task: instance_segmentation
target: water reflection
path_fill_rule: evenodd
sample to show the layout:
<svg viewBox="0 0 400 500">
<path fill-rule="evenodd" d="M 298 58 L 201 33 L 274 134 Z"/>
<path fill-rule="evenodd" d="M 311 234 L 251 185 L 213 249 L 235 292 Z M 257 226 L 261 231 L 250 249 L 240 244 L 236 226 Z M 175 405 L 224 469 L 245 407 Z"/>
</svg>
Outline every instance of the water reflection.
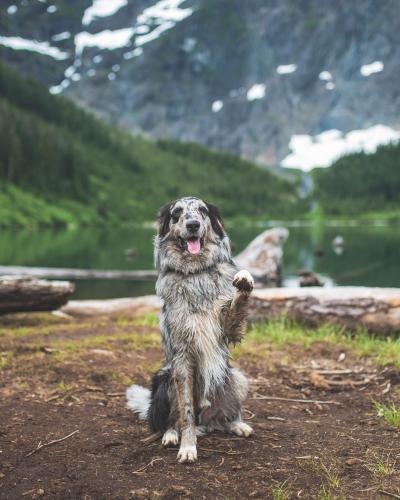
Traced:
<svg viewBox="0 0 400 500">
<path fill-rule="evenodd" d="M 353 221 L 345 226 L 333 222 L 305 226 L 297 221 L 284 224 L 291 232 L 284 249 L 283 277 L 286 286 L 297 285 L 297 273 L 301 270 L 312 270 L 322 275 L 328 284 L 400 287 L 399 249 L 400 245 L 400 227 L 394 226 L 357 224 Z M 0 244 L 0 265 L 12 265 L 85 268 L 90 269 L 152 269 L 152 241 L 154 232 L 153 228 L 120 227 L 116 228 L 81 228 L 74 230 L 2 230 Z M 77 283 L 76 298 L 105 298 L 142 295 L 154 292 L 154 283 L 125 280 L 82 280 Z M 267 224 L 237 225 L 228 228 L 236 253 L 241 251 L 249 241 L 261 232 Z M 332 241 L 339 235 L 343 238 L 343 246 L 332 245 Z"/>
</svg>

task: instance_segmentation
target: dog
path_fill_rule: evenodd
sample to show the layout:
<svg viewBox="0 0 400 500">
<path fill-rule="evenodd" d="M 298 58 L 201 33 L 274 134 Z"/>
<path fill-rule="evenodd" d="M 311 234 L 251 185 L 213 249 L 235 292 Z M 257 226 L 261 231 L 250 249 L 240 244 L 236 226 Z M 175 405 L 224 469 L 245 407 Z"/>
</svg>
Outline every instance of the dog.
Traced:
<svg viewBox="0 0 400 500">
<path fill-rule="evenodd" d="M 215 206 L 194 197 L 184 197 L 161 208 L 158 215 L 158 233 L 155 239 L 155 265 L 159 273 L 156 285 L 157 294 L 163 301 L 160 323 L 165 359 L 162 368 L 154 375 L 151 391 L 135 384 L 127 390 L 127 406 L 148 422 L 151 431 L 163 433 L 162 444 L 166 446 L 178 445 L 180 435 L 179 463 L 193 462 L 197 460 L 196 436 L 213 431 L 227 432 L 246 437 L 252 435 L 253 429 L 241 419 L 242 404 L 247 395 L 248 381 L 243 373 L 230 365 L 229 345 L 238 343 L 242 340 L 247 322 L 248 300 L 254 284 L 253 279 L 249 272 L 237 269 L 231 257 L 230 243 L 219 211 Z"/>
</svg>

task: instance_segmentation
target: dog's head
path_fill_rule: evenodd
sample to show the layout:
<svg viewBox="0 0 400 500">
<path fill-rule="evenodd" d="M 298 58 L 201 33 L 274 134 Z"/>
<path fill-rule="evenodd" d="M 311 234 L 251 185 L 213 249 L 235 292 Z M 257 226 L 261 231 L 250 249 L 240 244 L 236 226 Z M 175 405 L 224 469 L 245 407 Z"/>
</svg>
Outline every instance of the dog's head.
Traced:
<svg viewBox="0 0 400 500">
<path fill-rule="evenodd" d="M 229 243 L 221 216 L 217 207 L 202 200 L 194 197 L 185 197 L 166 205 L 160 209 L 158 216 L 158 233 L 156 241 L 156 255 L 158 249 L 164 248 L 169 250 L 169 257 L 173 257 L 175 265 L 170 267 L 176 268 L 177 261 L 186 267 L 198 270 L 199 264 L 210 263 L 210 259 L 216 258 L 218 248 L 229 252 Z"/>
</svg>

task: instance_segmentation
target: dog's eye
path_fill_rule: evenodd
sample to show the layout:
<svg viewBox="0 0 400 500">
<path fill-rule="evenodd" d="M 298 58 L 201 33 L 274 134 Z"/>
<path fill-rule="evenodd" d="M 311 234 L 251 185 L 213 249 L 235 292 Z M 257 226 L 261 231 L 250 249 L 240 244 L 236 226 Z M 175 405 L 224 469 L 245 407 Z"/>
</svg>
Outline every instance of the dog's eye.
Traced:
<svg viewBox="0 0 400 500">
<path fill-rule="evenodd" d="M 204 218 L 208 215 L 208 211 L 206 207 L 201 206 L 199 209 L 200 212 Z"/>
<path fill-rule="evenodd" d="M 175 223 L 179 220 L 180 216 L 182 213 L 182 209 L 180 208 L 175 208 L 171 214 L 173 224 L 174 223 Z"/>
</svg>

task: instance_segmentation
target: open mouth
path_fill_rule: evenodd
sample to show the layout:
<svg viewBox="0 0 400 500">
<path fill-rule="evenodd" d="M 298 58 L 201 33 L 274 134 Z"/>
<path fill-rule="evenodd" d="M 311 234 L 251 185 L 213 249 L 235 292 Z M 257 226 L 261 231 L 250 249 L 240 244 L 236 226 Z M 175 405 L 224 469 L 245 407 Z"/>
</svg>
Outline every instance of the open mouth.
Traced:
<svg viewBox="0 0 400 500">
<path fill-rule="evenodd" d="M 182 248 L 186 250 L 191 254 L 194 255 L 199 254 L 201 250 L 203 245 L 203 239 L 198 237 L 191 237 L 186 240 L 180 238 L 180 243 Z"/>
</svg>

